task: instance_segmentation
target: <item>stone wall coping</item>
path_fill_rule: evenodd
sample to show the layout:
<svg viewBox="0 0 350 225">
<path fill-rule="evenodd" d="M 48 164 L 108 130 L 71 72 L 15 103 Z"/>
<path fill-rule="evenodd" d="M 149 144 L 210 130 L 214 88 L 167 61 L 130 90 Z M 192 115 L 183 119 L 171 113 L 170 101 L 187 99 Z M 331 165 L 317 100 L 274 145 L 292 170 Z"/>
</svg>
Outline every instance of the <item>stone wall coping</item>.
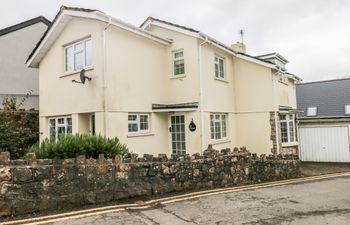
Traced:
<svg viewBox="0 0 350 225">
<path fill-rule="evenodd" d="M 219 160 L 223 160 L 226 158 L 245 158 L 249 160 L 263 161 L 274 160 L 298 160 L 298 156 L 285 154 L 273 155 L 272 154 L 268 155 L 262 154 L 258 156 L 256 153 L 251 153 L 243 147 L 239 149 L 235 147 L 232 152 L 231 149 L 223 149 L 220 151 L 212 149 L 209 145 L 208 149 L 203 152 L 203 156 L 197 153 L 192 155 L 187 154 L 185 155 L 172 155 L 169 157 L 165 154 L 160 154 L 157 156 L 150 154 L 145 154 L 141 157 L 134 153 L 130 153 L 125 156 L 117 155 L 112 159 L 106 159 L 104 155 L 101 153 L 97 159 L 91 158 L 86 158 L 85 155 L 80 155 L 75 158 L 59 159 L 61 158 L 49 159 L 36 159 L 35 153 L 27 153 L 25 159 L 10 160 L 10 152 L 0 152 L 0 166 L 9 166 L 13 167 L 18 166 L 28 166 L 59 165 L 69 166 L 74 165 L 94 165 L 98 164 L 102 165 L 107 164 L 124 164 L 147 163 L 184 162 L 191 162 Z"/>
</svg>

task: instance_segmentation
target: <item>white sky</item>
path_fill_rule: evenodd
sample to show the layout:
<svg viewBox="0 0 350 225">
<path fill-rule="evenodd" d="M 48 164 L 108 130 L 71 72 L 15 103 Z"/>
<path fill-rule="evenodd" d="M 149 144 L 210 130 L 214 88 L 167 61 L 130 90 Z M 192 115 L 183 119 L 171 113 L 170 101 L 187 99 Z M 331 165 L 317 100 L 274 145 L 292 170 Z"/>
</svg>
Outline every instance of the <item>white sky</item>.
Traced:
<svg viewBox="0 0 350 225">
<path fill-rule="evenodd" d="M 62 5 L 73 6 L 98 9 L 115 17 L 138 26 L 148 15 L 197 29 L 227 44 L 233 43 L 239 40 L 238 30 L 243 28 L 246 32 L 244 41 L 247 46 L 247 54 L 258 55 L 277 51 L 291 62 L 287 65 L 288 71 L 299 75 L 305 81 L 312 81 L 350 76 L 350 1 L 344 0 L 237 0 L 141 0 L 23 0 L 0 0 L 0 29 L 42 15 L 51 21 Z"/>
</svg>

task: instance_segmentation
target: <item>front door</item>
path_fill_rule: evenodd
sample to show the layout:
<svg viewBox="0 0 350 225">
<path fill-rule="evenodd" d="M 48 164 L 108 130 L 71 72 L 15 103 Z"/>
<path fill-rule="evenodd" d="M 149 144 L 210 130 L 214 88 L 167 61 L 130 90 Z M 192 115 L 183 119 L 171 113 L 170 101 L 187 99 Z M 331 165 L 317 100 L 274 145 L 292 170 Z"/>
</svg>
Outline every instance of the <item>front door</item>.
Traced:
<svg viewBox="0 0 350 225">
<path fill-rule="evenodd" d="M 169 130 L 170 134 L 170 143 L 171 153 L 174 154 L 182 154 L 180 155 L 186 154 L 186 150 L 185 131 L 185 116 L 183 115 L 171 115 L 170 118 L 170 126 Z"/>
</svg>

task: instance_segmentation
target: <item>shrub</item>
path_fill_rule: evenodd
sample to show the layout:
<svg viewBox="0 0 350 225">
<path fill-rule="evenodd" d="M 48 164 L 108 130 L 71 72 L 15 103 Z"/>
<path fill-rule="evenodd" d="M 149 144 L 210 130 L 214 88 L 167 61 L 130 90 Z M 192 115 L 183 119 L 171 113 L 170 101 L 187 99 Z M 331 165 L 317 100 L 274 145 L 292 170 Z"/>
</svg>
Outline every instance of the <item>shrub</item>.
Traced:
<svg viewBox="0 0 350 225">
<path fill-rule="evenodd" d="M 73 158 L 79 155 L 84 155 L 88 158 L 97 158 L 99 154 L 104 154 L 106 158 L 112 158 L 117 155 L 124 155 L 128 153 L 128 149 L 125 144 L 121 144 L 118 138 L 107 138 L 100 136 L 95 136 L 87 134 L 68 134 L 60 137 L 57 141 L 53 140 L 46 139 L 42 141 L 40 145 L 38 144 L 31 147 L 29 151 L 35 153 L 37 158 L 41 159 L 46 158 Z"/>
<path fill-rule="evenodd" d="M 39 117 L 37 111 L 20 111 L 0 110 L 0 151 L 9 151 L 11 155 L 11 159 L 17 159 L 23 157 L 27 152 L 30 147 L 34 144 L 38 142 L 39 138 Z"/>
</svg>

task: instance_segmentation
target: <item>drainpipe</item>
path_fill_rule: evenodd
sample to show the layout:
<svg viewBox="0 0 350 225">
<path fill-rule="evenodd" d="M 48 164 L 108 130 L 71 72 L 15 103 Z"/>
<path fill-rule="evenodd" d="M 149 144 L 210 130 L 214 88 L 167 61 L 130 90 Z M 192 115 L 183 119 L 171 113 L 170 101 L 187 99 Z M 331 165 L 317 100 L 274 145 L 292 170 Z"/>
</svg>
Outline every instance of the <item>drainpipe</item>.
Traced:
<svg viewBox="0 0 350 225">
<path fill-rule="evenodd" d="M 202 71 L 202 58 L 201 53 L 202 55 L 202 51 L 201 49 L 203 44 L 208 43 L 208 38 L 209 37 L 205 36 L 205 40 L 199 44 L 198 51 L 198 56 L 199 74 L 199 91 L 200 105 L 199 103 L 200 111 L 200 127 L 201 127 L 200 131 L 201 149 L 201 154 L 202 154 L 205 147 L 204 146 L 204 120 L 203 101 L 203 90 Z"/>
<path fill-rule="evenodd" d="M 106 58 L 107 60 L 106 47 L 106 32 L 110 25 L 112 20 L 111 17 L 108 17 L 108 22 L 106 26 L 103 30 L 102 34 L 103 48 L 103 70 L 102 74 L 103 90 L 104 111 L 104 136 L 107 137 L 107 124 L 108 106 L 107 86 L 106 77 L 107 65 Z"/>
<path fill-rule="evenodd" d="M 279 134 L 280 130 L 278 121 L 279 119 L 279 115 L 278 111 L 279 111 L 278 107 L 277 98 L 276 82 L 279 82 L 275 80 L 278 79 L 278 71 L 277 73 L 273 73 L 272 79 L 273 85 L 273 97 L 274 107 L 277 107 L 277 108 L 274 108 L 275 124 L 275 128 L 276 132 L 275 136 L 276 140 L 276 154 L 279 154 L 280 152 L 280 139 Z"/>
</svg>

